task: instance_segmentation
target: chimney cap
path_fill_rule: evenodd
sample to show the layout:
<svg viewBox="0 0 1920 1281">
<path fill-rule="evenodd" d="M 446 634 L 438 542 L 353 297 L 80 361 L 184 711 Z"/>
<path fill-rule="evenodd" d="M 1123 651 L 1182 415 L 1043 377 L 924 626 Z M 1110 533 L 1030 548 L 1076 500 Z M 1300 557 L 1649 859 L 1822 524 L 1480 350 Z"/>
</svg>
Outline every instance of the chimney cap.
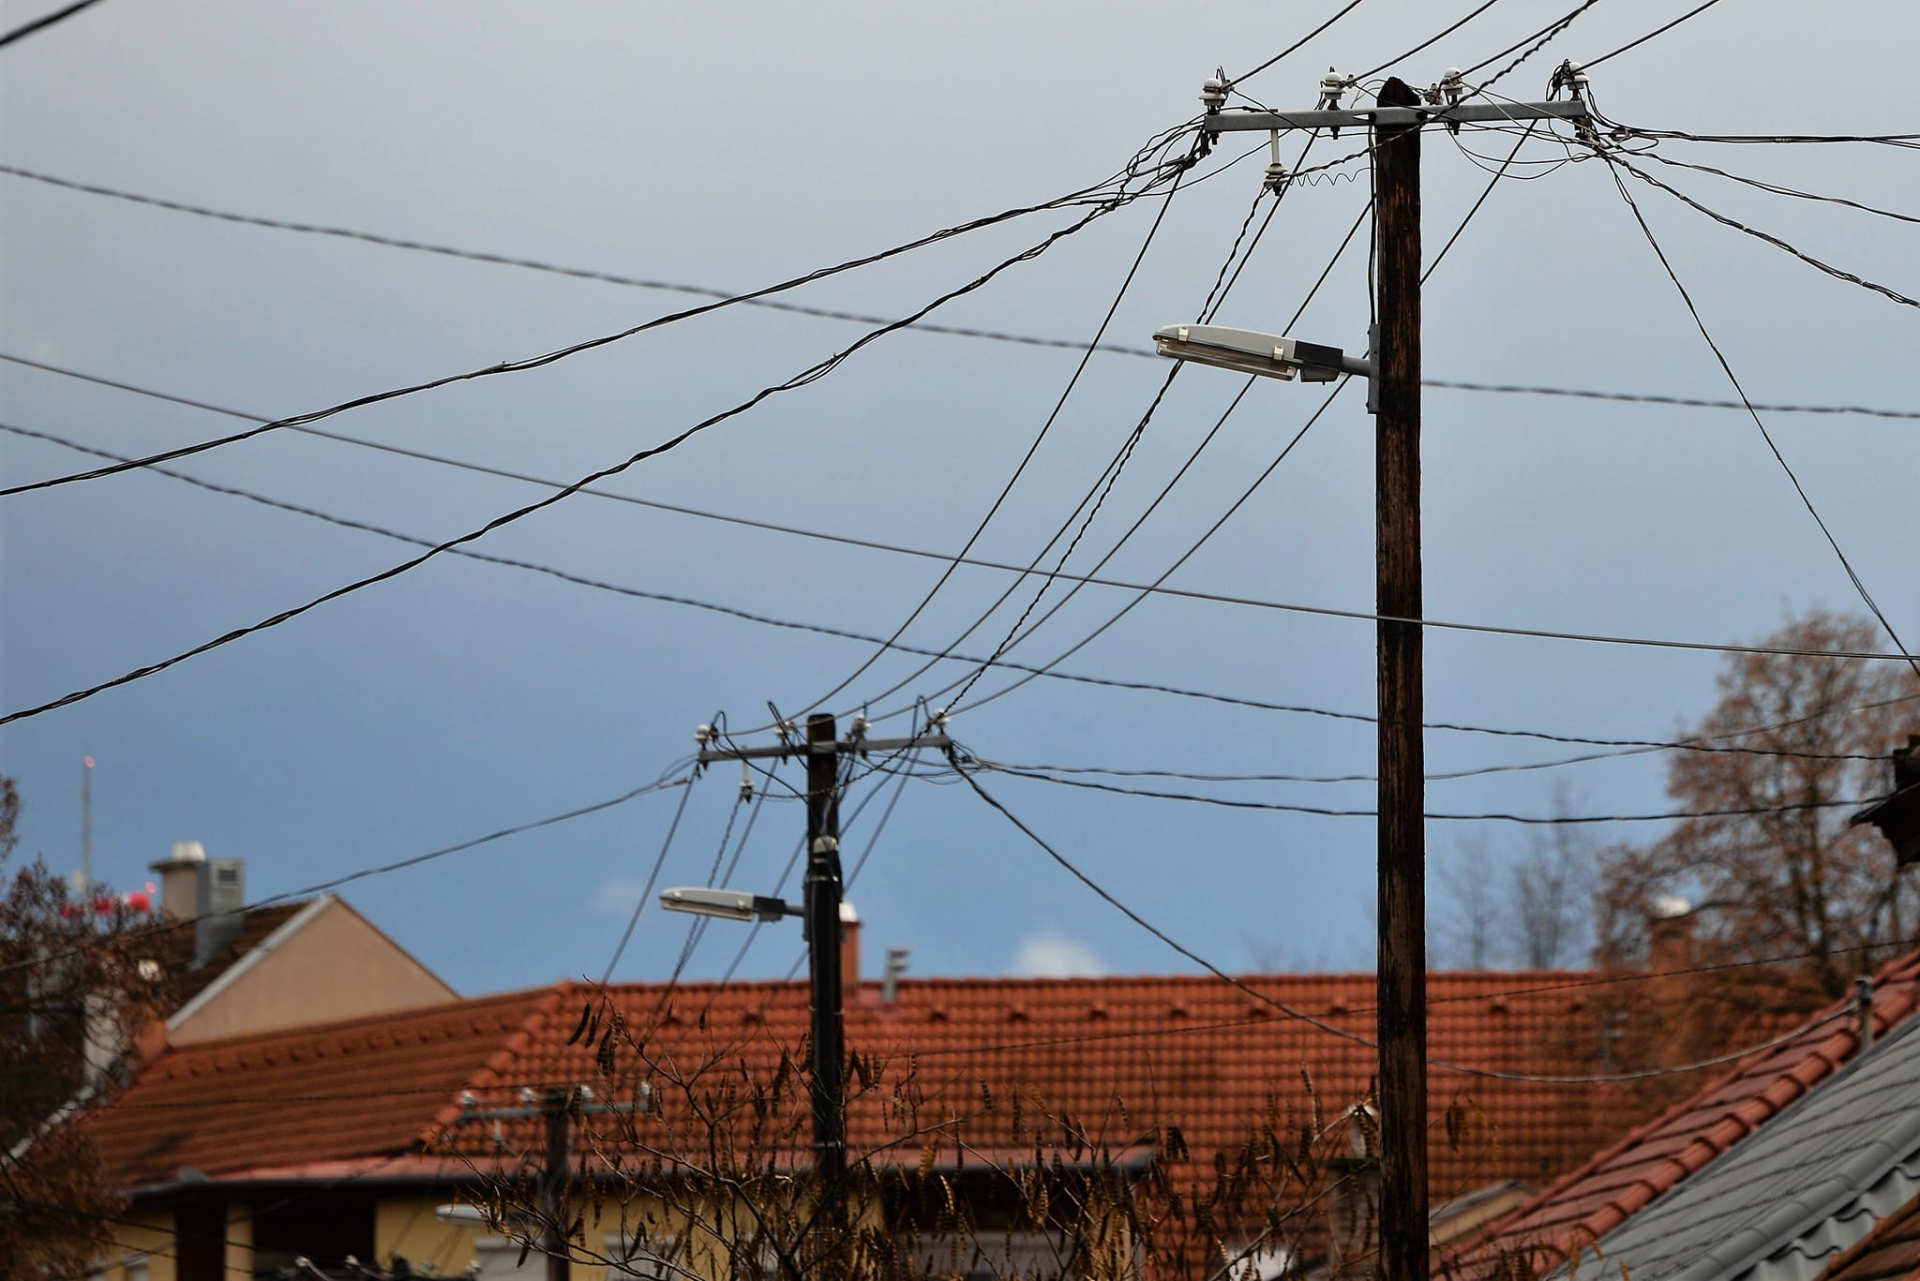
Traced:
<svg viewBox="0 0 1920 1281">
<path fill-rule="evenodd" d="M 860 918 L 857 911 L 852 903 L 843 900 L 839 907 L 839 918 L 842 924 L 860 925 Z"/>
<path fill-rule="evenodd" d="M 150 870 L 162 871 L 172 868 L 198 864 L 206 864 L 208 860 L 203 844 L 198 841 L 178 841 L 173 843 L 170 856 L 166 859 L 150 864 Z"/>
<path fill-rule="evenodd" d="M 1657 895 L 1651 902 L 1651 914 L 1655 920 L 1669 920 L 1684 917 L 1691 914 L 1693 910 L 1692 906 L 1686 898 L 1675 895 Z"/>
</svg>

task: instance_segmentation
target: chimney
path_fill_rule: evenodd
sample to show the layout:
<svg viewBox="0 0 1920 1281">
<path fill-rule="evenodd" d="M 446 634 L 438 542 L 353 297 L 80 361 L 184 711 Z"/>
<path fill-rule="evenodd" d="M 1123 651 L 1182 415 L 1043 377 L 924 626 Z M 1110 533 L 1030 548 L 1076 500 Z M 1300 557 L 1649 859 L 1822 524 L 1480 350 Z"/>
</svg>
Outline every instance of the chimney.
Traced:
<svg viewBox="0 0 1920 1281">
<path fill-rule="evenodd" d="M 842 991 L 857 991 L 860 979 L 860 943 L 861 923 L 857 912 L 851 903 L 843 901 L 840 905 L 840 950 Z"/>
<path fill-rule="evenodd" d="M 160 912 L 178 922 L 193 922 L 194 950 L 191 968 L 199 968 L 239 935 L 243 925 L 245 891 L 244 860 L 209 860 L 200 841 L 175 842 L 169 859 L 149 865 L 160 878 L 161 891 Z"/>
<path fill-rule="evenodd" d="M 1693 948 L 1694 916 L 1692 906 L 1685 898 L 1671 895 L 1655 896 L 1650 906 L 1648 968 L 1657 972 L 1688 968 L 1693 962 Z"/>
</svg>

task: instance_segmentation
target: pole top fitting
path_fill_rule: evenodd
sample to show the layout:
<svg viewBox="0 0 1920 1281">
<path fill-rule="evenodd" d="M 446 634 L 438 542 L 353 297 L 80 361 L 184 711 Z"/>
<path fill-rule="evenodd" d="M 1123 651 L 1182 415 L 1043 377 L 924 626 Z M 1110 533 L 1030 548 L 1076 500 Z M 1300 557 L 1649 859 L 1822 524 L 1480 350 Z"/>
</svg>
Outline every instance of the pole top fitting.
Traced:
<svg viewBox="0 0 1920 1281">
<path fill-rule="evenodd" d="M 1233 82 L 1224 74 L 1224 67 L 1219 67 L 1214 76 L 1204 81 L 1200 95 L 1200 99 L 1206 112 L 1210 115 L 1217 112 L 1225 105 Z"/>
</svg>

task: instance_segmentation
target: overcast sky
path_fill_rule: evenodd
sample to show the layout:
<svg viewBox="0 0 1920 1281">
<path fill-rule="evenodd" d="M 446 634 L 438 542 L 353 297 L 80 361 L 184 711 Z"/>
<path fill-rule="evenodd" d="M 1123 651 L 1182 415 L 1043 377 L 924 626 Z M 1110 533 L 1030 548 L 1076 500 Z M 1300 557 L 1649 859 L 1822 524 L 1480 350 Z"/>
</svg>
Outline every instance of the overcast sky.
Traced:
<svg viewBox="0 0 1920 1281">
<path fill-rule="evenodd" d="M 1210 4 L 263 4 L 111 0 L 0 51 L 0 164 L 179 202 L 722 290 L 747 290 L 1100 181 L 1154 134 L 1194 116 L 1204 77 L 1250 70 L 1336 12 L 1334 0 Z M 738 731 L 808 708 L 875 653 L 871 645 L 448 556 L 147 678 L 0 728 L 0 766 L 23 790 L 22 852 L 76 865 L 82 756 L 93 754 L 95 871 L 125 888 L 183 838 L 247 862 L 250 898 L 278 894 L 612 798 L 676 769 L 717 713 Z M 549 351 L 686 307 L 689 296 L 213 220 L 0 175 L 0 352 L 270 418 Z M 1858 607 L 1851 586 L 1751 419 L 1738 412 L 1430 389 L 1425 398 L 1426 604 L 1431 619 L 1705 643 L 1755 639 L 1806 607 Z M 959 551 L 1034 439 L 1076 367 L 1075 351 L 906 331 L 605 484 L 609 492 L 948 555 Z M 0 498 L 0 711 L 16 712 L 164 658 L 409 558 L 417 547 L 140 472 Z M 1435 273 L 1424 297 L 1428 378 L 1725 398 L 1734 393 L 1602 165 L 1537 136 Z M 686 797 L 659 886 L 732 883 L 772 894 L 803 827 L 790 791 L 735 813 L 741 775 L 729 765 L 692 785 L 345 887 L 350 902 L 466 993 L 602 973 Z M 985 787 L 1114 895 L 1224 969 L 1371 965 L 1372 820 L 1220 809 L 988 777 Z M 514 374 L 464 382 L 327 419 L 325 430 L 551 480 L 576 481 L 785 380 L 861 336 L 860 324 L 736 307 Z M 887 946 L 912 947 L 914 974 L 1169 972 L 1192 967 L 1072 879 L 965 786 L 907 783 L 850 895 L 866 918 L 869 973 Z M 1910 64 L 1920 18 L 1903 0 L 1820 6 L 1729 0 L 1591 73 L 1599 107 L 1640 128 L 1766 135 L 1920 131 Z M 599 582 L 862 635 L 890 634 L 937 579 L 939 562 L 577 495 L 471 546 Z M 1832 277 L 1634 182 L 1633 194 L 1734 370 L 1756 402 L 1913 409 L 1914 308 Z M 953 736 L 993 761 L 1233 774 L 1370 775 L 1370 724 L 1041 679 L 952 719 Z M 1438 630 L 1426 642 L 1429 719 L 1595 737 L 1664 738 L 1712 704 L 1715 654 Z M 1169 584 L 1210 594 L 1367 612 L 1372 606 L 1372 422 L 1351 388 Z M 1063 671 L 1351 714 L 1373 710 L 1373 627 L 1369 622 L 1159 595 L 1060 665 Z M 550 490 L 284 429 L 179 461 L 182 474 L 430 541 L 457 536 Z M 1912 532 L 1920 427 L 1914 420 L 1770 413 L 1766 425 L 1897 630 L 1920 638 Z M 1030 563 L 1141 419 L 1167 368 L 1150 358 L 1097 354 L 974 555 Z M 1261 188 L 1264 136 L 1231 135 L 1172 201 L 1107 336 L 1139 348 L 1158 325 L 1194 319 Z M 946 323 L 1084 343 L 1093 336 L 1162 205 L 1142 199 L 936 313 Z M 1230 506 L 1324 400 L 1326 388 L 1262 381 L 1103 574 L 1131 582 L 1158 576 Z M 132 456 L 230 433 L 235 419 L 6 364 L 0 422 Z M 1914 226 L 1639 161 L 1703 203 L 1905 295 L 1920 294 Z M 1218 317 L 1264 331 L 1285 325 L 1368 200 L 1364 163 L 1289 192 Z M 903 317 L 1071 223 L 1079 210 L 1031 215 L 781 296 L 803 306 Z M 1067 567 L 1088 573 L 1173 478 L 1244 381 L 1191 367 L 1174 384 Z M 1665 141 L 1657 154 L 1912 214 L 1920 157 L 1885 146 L 1731 146 Z M 1431 784 L 1433 812 L 1548 814 L 1556 778 L 1583 813 L 1657 813 L 1669 807 L 1659 755 Z M 1371 0 L 1241 88 L 1267 105 L 1309 108 L 1327 66 L 1360 73 L 1430 37 L 1471 6 Z M 1601 0 L 1497 87 L 1536 100 L 1561 58 L 1594 59 L 1685 11 L 1675 0 Z M 1511 138 L 1430 131 L 1423 145 L 1429 259 L 1482 193 Z M 1507 0 L 1390 70 L 1419 85 L 1486 59 L 1562 15 L 1571 0 Z M 955 646 L 1009 576 L 963 568 L 905 634 L 910 645 L 979 655 L 1005 636 L 1037 582 Z M 1363 233 L 1291 332 L 1357 350 L 1369 317 Z M 832 711 L 895 712 L 968 672 L 887 654 L 830 700 Z M 1559 758 L 1566 746 L 1436 730 L 1427 753 L 1434 771 Z M 1089 587 L 1009 657 L 1047 663 L 1133 598 Z M 650 903 L 615 975 L 665 978 L 688 935 Z M 1221 795 L 1364 812 L 1371 783 L 1219 784 Z M 0 432 L 6 485 L 83 470 L 98 459 Z M 865 852 L 896 784 L 876 774 L 849 795 L 848 867 Z M 1502 855 L 1526 840 L 1513 824 L 1433 822 L 1436 860 L 1477 838 Z M 793 923 L 764 929 L 739 973 L 782 975 L 802 949 Z M 686 973 L 724 972 L 746 933 L 715 922 Z M 1351 134 L 1314 143 L 1309 165 L 1364 145 Z M 1646 824 L 1603 828 L 1597 839 L 1647 839 Z M 4 3 L 7 28 L 51 6 Z"/>
</svg>

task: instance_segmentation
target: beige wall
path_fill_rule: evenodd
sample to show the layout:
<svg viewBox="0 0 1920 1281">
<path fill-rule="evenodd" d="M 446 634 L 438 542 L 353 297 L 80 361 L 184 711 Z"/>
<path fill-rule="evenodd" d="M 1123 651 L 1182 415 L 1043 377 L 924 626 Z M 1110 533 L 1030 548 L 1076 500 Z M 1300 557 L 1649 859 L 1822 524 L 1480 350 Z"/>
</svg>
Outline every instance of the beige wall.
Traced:
<svg viewBox="0 0 1920 1281">
<path fill-rule="evenodd" d="M 170 1042 L 180 1045 L 307 1024 L 417 1008 L 457 999 L 458 994 L 342 901 L 329 898 L 272 952 L 261 955 L 170 1032 Z"/>
<path fill-rule="evenodd" d="M 130 1216 L 140 1225 L 127 1224 L 113 1230 L 118 1242 L 115 1249 L 104 1257 L 104 1281 L 127 1281 L 128 1273 L 125 1263 L 129 1256 L 139 1256 L 148 1251 L 155 1252 L 146 1256 L 148 1281 L 175 1281 L 176 1274 L 173 1256 L 173 1221 L 170 1213 L 149 1213 Z"/>
</svg>

